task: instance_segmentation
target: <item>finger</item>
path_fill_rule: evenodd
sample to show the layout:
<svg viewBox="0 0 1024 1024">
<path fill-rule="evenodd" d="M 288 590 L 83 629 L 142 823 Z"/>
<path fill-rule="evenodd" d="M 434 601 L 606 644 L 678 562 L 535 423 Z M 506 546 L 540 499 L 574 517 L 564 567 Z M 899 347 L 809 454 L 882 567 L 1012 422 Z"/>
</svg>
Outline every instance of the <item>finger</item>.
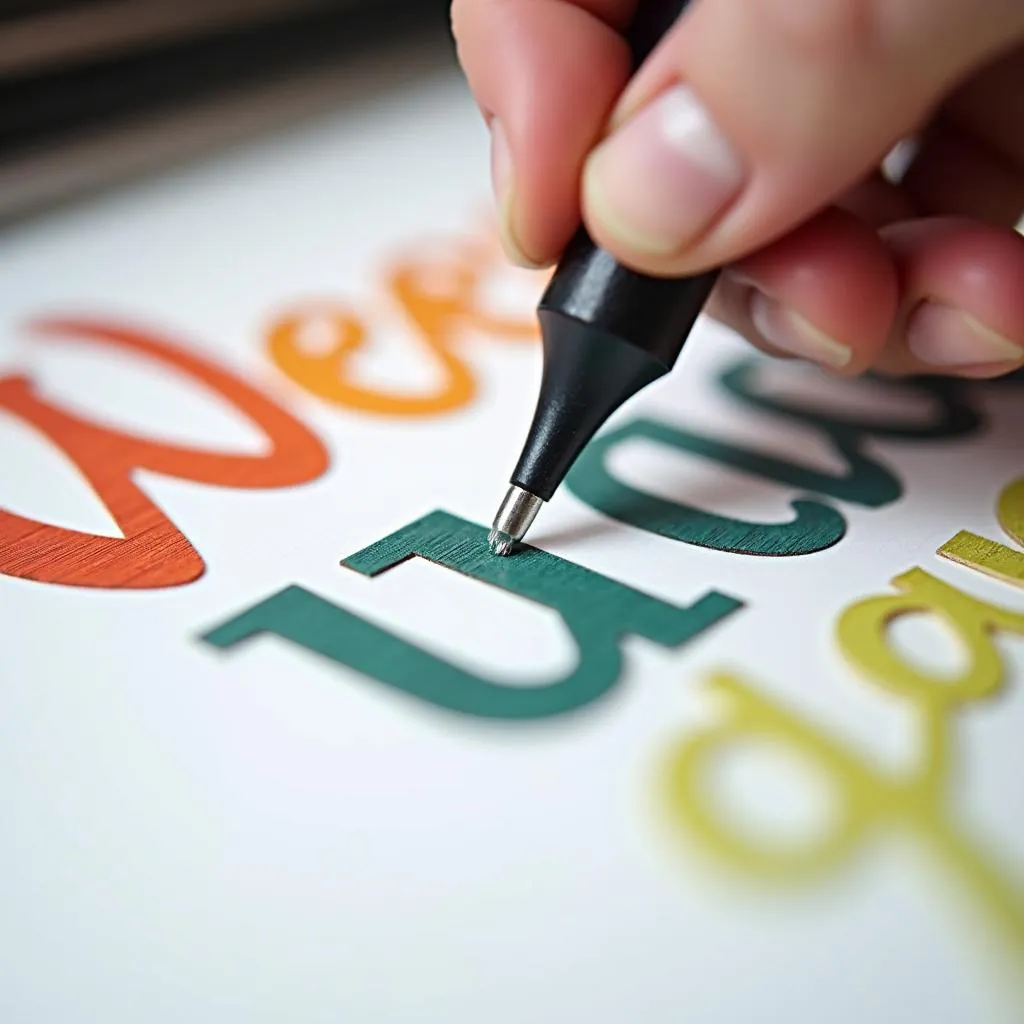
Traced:
<svg viewBox="0 0 1024 1024">
<path fill-rule="evenodd" d="M 877 233 L 849 213 L 831 208 L 777 242 L 725 271 L 707 308 L 710 315 L 732 327 L 763 352 L 808 361 L 845 376 L 861 374 L 875 362 L 888 337 L 897 308 L 897 282 L 894 264 Z"/>
<path fill-rule="evenodd" d="M 635 269 L 671 276 L 731 263 L 775 240 L 827 205 L 876 167 L 896 142 L 915 133 L 957 81 L 1024 33 L 1024 3 L 1007 0 L 835 0 L 696 0 L 629 86 L 613 119 L 612 132 L 586 160 L 583 184 L 583 217 L 596 241 Z"/>
<path fill-rule="evenodd" d="M 880 232 L 898 269 L 900 284 L 900 308 L 890 337 L 876 365 L 881 372 L 894 375 L 944 374 L 971 378 L 991 378 L 1024 367 L 1024 237 L 1011 228 L 1002 228 L 958 218 L 933 218 L 891 225 Z"/>
<path fill-rule="evenodd" d="M 499 211 L 499 228 L 504 248 L 513 261 L 526 266 L 545 266 L 557 257 L 580 222 L 579 181 L 585 155 L 594 144 L 631 71 L 629 50 L 619 30 L 631 20 L 634 0 L 457 0 L 452 4 L 452 26 L 461 63 L 472 90 L 490 126 L 492 138 L 492 172 Z"/>
</svg>

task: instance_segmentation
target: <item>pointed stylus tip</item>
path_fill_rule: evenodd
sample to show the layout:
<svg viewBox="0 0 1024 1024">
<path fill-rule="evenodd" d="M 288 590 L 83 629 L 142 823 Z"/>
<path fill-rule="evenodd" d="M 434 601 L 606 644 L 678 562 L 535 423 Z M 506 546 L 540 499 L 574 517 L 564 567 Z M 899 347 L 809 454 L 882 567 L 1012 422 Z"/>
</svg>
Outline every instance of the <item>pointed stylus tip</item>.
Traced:
<svg viewBox="0 0 1024 1024">
<path fill-rule="evenodd" d="M 514 540 L 510 535 L 501 530 L 493 529 L 489 532 L 488 541 L 489 548 L 492 554 L 504 557 L 510 554 L 514 545 Z"/>
<path fill-rule="evenodd" d="M 542 499 L 520 487 L 513 485 L 509 489 L 495 517 L 488 538 L 489 549 L 493 554 L 503 557 L 511 554 L 516 542 L 522 540 L 543 504 Z"/>
</svg>

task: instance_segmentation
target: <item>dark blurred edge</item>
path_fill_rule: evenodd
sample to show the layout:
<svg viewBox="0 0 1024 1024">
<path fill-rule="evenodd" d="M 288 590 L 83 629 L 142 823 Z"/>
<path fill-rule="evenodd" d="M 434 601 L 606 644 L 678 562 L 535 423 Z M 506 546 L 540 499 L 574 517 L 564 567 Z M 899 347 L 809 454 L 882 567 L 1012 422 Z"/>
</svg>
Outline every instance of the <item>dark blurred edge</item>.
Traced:
<svg viewBox="0 0 1024 1024">
<path fill-rule="evenodd" d="M 184 162 L 365 99 L 384 89 L 407 88 L 431 73 L 451 72 L 456 66 L 448 19 L 449 0 L 319 0 L 298 10 L 167 43 L 133 47 L 117 56 L 63 64 L 44 73 L 0 76 L 0 225 L 15 222 Z M 0 43 L 5 22 L 0 19 Z"/>
<path fill-rule="evenodd" d="M 371 0 L 0 0 L 0 75 L 29 74 L 123 55 L 132 49 L 175 42 L 243 25 L 318 8 L 366 5 Z"/>
<path fill-rule="evenodd" d="M 139 44 L 117 57 L 0 78 L 0 162 L 42 146 L 51 146 L 69 133 L 82 134 L 140 114 L 155 116 L 168 107 L 207 98 L 220 91 L 267 83 L 270 79 L 298 71 L 307 72 L 320 63 L 345 61 L 374 47 L 436 28 L 446 22 L 448 4 L 442 0 L 338 0 L 308 8 L 297 3 L 298 12 L 254 17 L 252 23 L 233 21 L 227 29 L 210 31 L 161 45 Z M 0 22 L 0 40 L 5 30 Z"/>
</svg>

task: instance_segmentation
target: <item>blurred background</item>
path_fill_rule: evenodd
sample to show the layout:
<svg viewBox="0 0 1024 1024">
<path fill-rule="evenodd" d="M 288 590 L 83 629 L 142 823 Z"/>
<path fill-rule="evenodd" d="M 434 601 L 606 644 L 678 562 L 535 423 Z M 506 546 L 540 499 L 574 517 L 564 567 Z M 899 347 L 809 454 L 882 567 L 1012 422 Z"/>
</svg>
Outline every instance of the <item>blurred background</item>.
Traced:
<svg viewBox="0 0 1024 1024">
<path fill-rule="evenodd" d="M 392 85 L 456 62 L 448 26 L 448 0 L 0 0 L 0 222 L 11 220 L 134 176 L 351 101 L 385 85 Z"/>
</svg>

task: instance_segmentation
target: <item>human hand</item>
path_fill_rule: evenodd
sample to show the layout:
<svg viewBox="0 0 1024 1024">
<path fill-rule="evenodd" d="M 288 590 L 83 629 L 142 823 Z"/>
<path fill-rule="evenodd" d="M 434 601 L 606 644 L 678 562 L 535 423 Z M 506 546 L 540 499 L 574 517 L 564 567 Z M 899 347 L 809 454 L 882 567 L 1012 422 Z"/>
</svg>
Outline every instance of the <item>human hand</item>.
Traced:
<svg viewBox="0 0 1024 1024">
<path fill-rule="evenodd" d="M 554 262 L 582 219 L 595 241 L 636 270 L 658 275 L 685 275 L 714 266 L 725 267 L 707 310 L 769 354 L 807 359 L 846 376 L 870 370 L 898 376 L 925 373 L 988 379 L 1024 367 L 1024 237 L 1014 228 L 1024 213 L 1024 0 L 696 0 L 634 77 L 622 31 L 631 19 L 636 0 L 453 0 L 451 21 L 463 69 L 492 132 L 492 164 L 503 244 L 513 262 L 544 267 Z M 882 161 L 897 143 L 915 137 L 918 151 L 898 185 L 882 175 Z"/>
</svg>

